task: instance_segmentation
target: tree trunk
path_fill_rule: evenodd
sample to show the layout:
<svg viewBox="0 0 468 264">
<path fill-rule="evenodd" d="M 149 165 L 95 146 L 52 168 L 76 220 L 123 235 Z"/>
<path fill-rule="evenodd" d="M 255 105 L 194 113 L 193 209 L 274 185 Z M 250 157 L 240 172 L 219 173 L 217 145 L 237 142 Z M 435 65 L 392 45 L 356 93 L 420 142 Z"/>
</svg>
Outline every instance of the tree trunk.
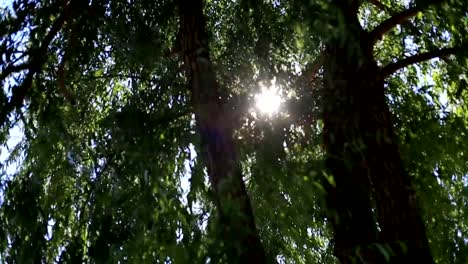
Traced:
<svg viewBox="0 0 468 264">
<path fill-rule="evenodd" d="M 211 186 L 215 195 L 222 228 L 223 242 L 226 255 L 231 263 L 265 263 L 265 254 L 256 230 L 253 212 L 243 179 L 233 137 L 233 131 L 226 113 L 220 100 L 219 88 L 209 56 L 208 38 L 205 27 L 205 19 L 203 13 L 203 0 L 180 0 L 178 7 L 180 22 L 180 29 L 179 36 L 185 64 L 192 94 L 192 101 L 195 113 L 197 129 L 201 139 L 202 154 L 206 163 Z"/>
<path fill-rule="evenodd" d="M 329 186 L 328 202 L 334 234 L 335 254 L 342 263 L 433 263 L 424 228 L 408 173 L 405 171 L 399 152 L 398 145 L 391 121 L 391 115 L 385 99 L 383 80 L 379 77 L 379 70 L 372 54 L 372 48 L 368 33 L 363 30 L 357 18 L 357 3 L 336 0 L 335 4 L 344 21 L 334 27 L 340 29 L 339 34 L 329 40 L 327 47 L 327 61 L 324 65 L 324 140 L 327 151 L 327 167 L 334 180 Z"/>
</svg>

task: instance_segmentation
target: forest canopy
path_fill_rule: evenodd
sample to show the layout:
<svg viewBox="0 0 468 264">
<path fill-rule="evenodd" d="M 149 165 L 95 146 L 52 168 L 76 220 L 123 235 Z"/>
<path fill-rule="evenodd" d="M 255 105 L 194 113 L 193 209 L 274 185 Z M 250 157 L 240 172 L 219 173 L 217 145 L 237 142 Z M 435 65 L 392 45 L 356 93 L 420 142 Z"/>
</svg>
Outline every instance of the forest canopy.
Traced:
<svg viewBox="0 0 468 264">
<path fill-rule="evenodd" d="M 464 0 L 162 0 L 65 0 L 17 0 L 1 2 L 0 17 L 0 166 L 0 263 L 406 263 L 468 263 L 468 3 Z"/>
</svg>

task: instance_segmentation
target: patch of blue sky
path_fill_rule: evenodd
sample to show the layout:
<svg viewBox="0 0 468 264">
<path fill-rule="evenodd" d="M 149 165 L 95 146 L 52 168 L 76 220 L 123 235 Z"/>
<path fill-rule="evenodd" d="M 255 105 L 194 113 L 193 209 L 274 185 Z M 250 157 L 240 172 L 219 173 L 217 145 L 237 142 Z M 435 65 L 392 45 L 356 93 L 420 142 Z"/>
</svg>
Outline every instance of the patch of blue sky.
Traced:
<svg viewBox="0 0 468 264">
<path fill-rule="evenodd" d="M 0 8 L 11 8 L 12 6 L 12 2 L 14 1 L 10 0 L 0 0 Z"/>
</svg>

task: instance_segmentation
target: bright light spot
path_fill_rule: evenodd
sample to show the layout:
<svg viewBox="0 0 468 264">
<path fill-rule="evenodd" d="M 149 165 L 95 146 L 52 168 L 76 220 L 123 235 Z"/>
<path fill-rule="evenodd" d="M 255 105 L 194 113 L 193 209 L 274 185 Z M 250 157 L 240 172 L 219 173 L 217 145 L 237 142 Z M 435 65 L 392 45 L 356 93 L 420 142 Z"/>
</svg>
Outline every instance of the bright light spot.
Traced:
<svg viewBox="0 0 468 264">
<path fill-rule="evenodd" d="M 281 96 L 279 94 L 279 90 L 275 85 L 273 81 L 271 87 L 266 87 L 262 85 L 261 86 L 261 92 L 255 96 L 255 101 L 256 107 L 260 112 L 264 114 L 271 115 L 279 111 L 279 110 L 282 100 Z"/>
</svg>

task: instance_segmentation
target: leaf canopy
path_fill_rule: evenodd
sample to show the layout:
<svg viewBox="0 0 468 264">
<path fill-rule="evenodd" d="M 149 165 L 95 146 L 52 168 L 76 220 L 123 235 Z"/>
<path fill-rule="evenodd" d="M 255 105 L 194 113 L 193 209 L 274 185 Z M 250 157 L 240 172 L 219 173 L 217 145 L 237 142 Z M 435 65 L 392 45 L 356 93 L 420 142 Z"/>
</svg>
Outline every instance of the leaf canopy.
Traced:
<svg viewBox="0 0 468 264">
<path fill-rule="evenodd" d="M 200 140 L 197 136 L 190 95 L 179 52 L 177 2 L 172 0 L 90 1 L 48 1 L 16 0 L 1 10 L 0 21 L 1 119 L 0 244 L 0 263 L 203 263 L 223 258 L 218 239 L 219 223 L 212 220 L 216 214 L 214 201 L 200 153 Z M 249 1 L 205 0 L 211 56 L 222 91 L 222 100 L 233 117 L 233 124 L 244 177 L 253 206 L 258 230 L 267 254 L 281 263 L 335 263 L 332 248 L 332 234 L 324 210 L 325 182 L 331 180 L 324 173 L 321 109 L 322 69 L 315 66 L 327 40 L 337 34 L 346 34 L 340 26 L 340 19 L 330 1 Z M 460 48 L 455 54 L 409 65 L 386 77 L 385 93 L 392 112 L 404 162 L 415 183 L 433 255 L 437 263 L 466 263 L 468 259 L 468 128 L 467 49 Z M 381 67 L 410 56 L 447 47 L 466 47 L 468 32 L 468 7 L 464 0 L 452 0 L 430 5 L 415 16 L 393 28 L 377 40 L 373 55 Z M 422 1 L 395 1 L 381 0 L 377 6 L 375 1 L 361 1 L 359 16 L 361 25 L 370 32 L 399 12 L 426 3 Z M 260 82 L 267 84 L 274 79 L 284 95 L 283 111 L 269 118 L 255 112 L 254 101 Z"/>
</svg>

